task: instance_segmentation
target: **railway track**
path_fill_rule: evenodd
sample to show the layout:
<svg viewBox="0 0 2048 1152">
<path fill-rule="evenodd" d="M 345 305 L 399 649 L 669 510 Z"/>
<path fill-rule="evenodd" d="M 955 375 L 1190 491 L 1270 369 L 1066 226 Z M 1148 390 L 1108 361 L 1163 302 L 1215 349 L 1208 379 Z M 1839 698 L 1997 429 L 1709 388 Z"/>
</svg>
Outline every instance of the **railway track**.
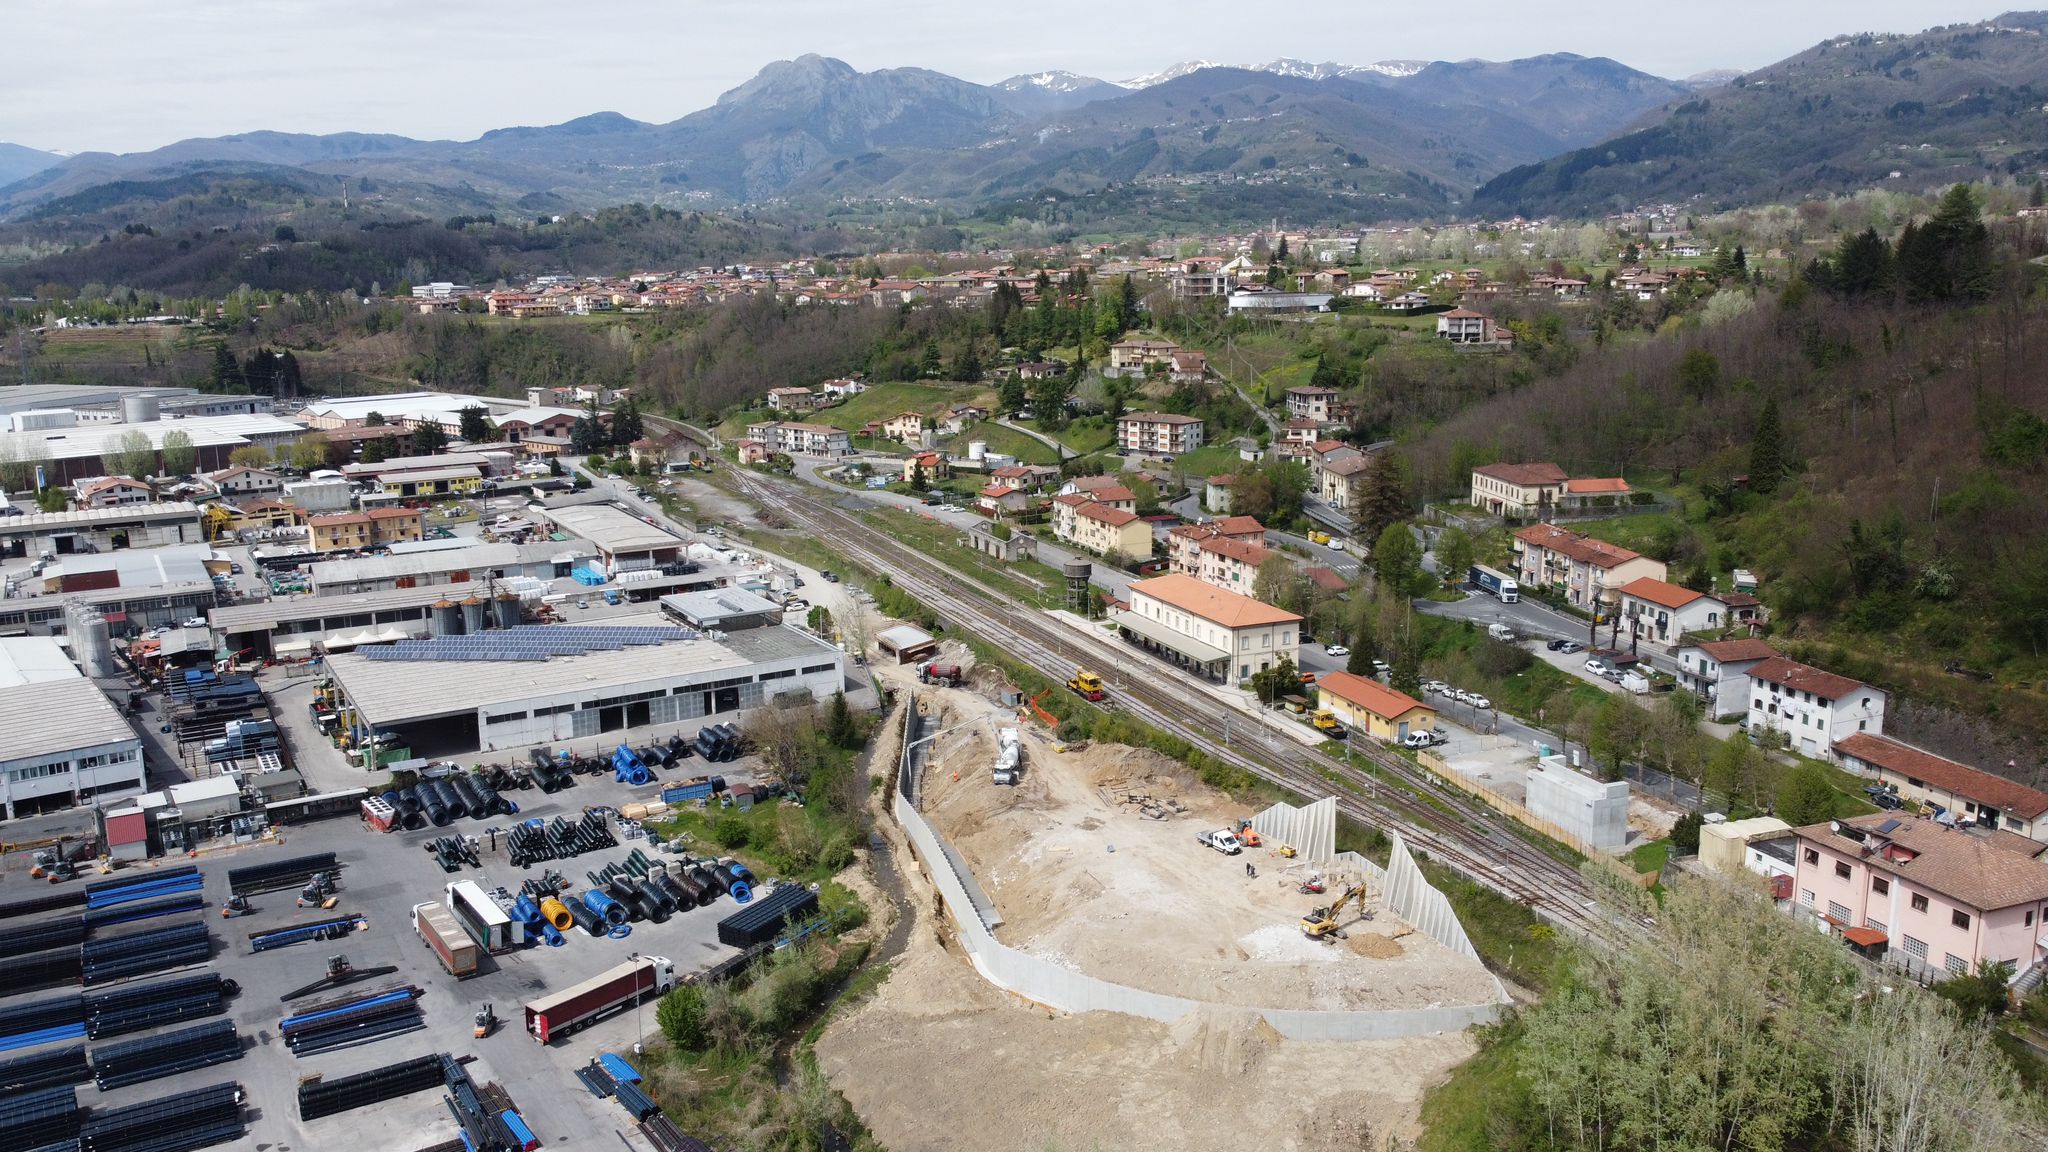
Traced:
<svg viewBox="0 0 2048 1152">
<path fill-rule="evenodd" d="M 1220 703 L 1207 710 L 1190 707 L 1191 698 L 1155 658 L 1093 634 L 1085 634 L 1028 610 L 973 578 L 952 571 L 807 488 L 736 470 L 742 492 L 759 504 L 805 525 L 848 559 L 881 574 L 948 620 L 985 637 L 1058 683 L 1079 663 L 1122 670 L 1124 682 L 1113 703 L 1132 715 L 1226 763 L 1308 798 L 1334 793 L 1339 811 L 1362 823 L 1397 830 L 1410 844 L 1569 931 L 1603 943 L 1618 944 L 1636 935 L 1642 925 L 1596 904 L 1576 866 L 1558 859 L 1509 828 L 1505 818 L 1436 780 L 1424 769 L 1374 746 L 1353 750 L 1365 767 L 1323 754 L 1255 718 L 1234 715 Z M 1077 659 L 1068 652 L 1093 653 Z"/>
</svg>

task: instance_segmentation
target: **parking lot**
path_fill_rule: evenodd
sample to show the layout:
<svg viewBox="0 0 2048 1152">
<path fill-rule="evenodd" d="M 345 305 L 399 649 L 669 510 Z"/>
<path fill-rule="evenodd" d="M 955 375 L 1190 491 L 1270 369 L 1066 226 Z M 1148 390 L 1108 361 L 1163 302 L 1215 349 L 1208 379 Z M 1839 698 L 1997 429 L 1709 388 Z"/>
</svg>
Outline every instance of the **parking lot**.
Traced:
<svg viewBox="0 0 2048 1152">
<path fill-rule="evenodd" d="M 521 1005 L 534 997 L 581 981 L 638 954 L 668 956 L 682 973 L 699 971 L 735 953 L 716 941 L 716 923 L 737 907 L 729 897 L 658 924 L 635 923 L 628 938 L 595 940 L 572 928 L 563 947 L 522 949 L 485 960 L 478 975 L 459 982 L 448 976 L 412 928 L 412 905 L 442 898 L 448 882 L 465 879 L 514 890 L 542 867 L 556 868 L 580 890 L 588 886 L 584 873 L 619 860 L 647 841 L 622 838 L 618 847 L 522 871 L 484 841 L 478 848 L 484 868 L 444 874 L 424 847 L 434 836 L 478 830 L 479 821 L 381 835 L 345 816 L 288 830 L 281 841 L 204 854 L 197 861 L 206 879 L 206 915 L 217 940 L 211 968 L 242 985 L 228 1012 L 245 1040 L 246 1054 L 240 1061 L 107 1092 L 81 1085 L 80 1102 L 88 1107 L 137 1103 L 232 1079 L 247 1088 L 249 1134 L 230 1149 L 419 1149 L 457 1138 L 455 1124 L 435 1091 L 301 1124 L 297 1117 L 295 1086 L 304 1076 L 343 1076 L 438 1051 L 473 1058 L 470 1074 L 479 1085 L 498 1083 L 548 1146 L 644 1147 L 622 1109 L 590 1095 L 573 1077 L 573 1070 L 604 1050 L 630 1055 L 637 1036 L 654 1031 L 654 1003 L 617 1015 L 544 1048 L 522 1032 Z M 395 973 L 350 986 L 352 992 L 407 985 L 420 987 L 425 1028 L 396 1037 L 304 1058 L 293 1057 L 277 1034 L 285 993 L 318 980 L 334 954 L 344 955 L 358 969 L 393 965 Z M 226 874 L 235 867 L 325 850 L 334 852 L 342 866 L 339 902 L 332 913 L 298 909 L 291 890 L 252 897 L 253 914 L 225 920 L 217 912 L 228 896 Z M 249 934 L 351 912 L 363 913 L 369 923 L 346 939 L 312 942 L 251 954 Z M 624 803 L 629 789 L 587 777 L 575 788 L 547 797 L 535 790 L 515 793 L 525 816 L 579 815 L 584 805 Z M 483 1041 L 472 1038 L 474 1012 L 488 1002 L 502 1021 L 497 1032 Z M 10 900 L 31 894 L 25 886 L 9 893 Z"/>
</svg>

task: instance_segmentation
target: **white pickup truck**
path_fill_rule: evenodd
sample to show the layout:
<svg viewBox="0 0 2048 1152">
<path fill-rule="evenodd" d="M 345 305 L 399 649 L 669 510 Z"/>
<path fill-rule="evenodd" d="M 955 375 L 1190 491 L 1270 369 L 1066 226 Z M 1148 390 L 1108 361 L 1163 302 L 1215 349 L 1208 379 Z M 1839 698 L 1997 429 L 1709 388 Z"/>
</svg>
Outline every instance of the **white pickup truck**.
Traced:
<svg viewBox="0 0 2048 1152">
<path fill-rule="evenodd" d="M 1225 828 L 1198 833 L 1198 842 L 1226 855 L 1238 854 L 1241 850 L 1241 844 L 1235 834 Z"/>
</svg>

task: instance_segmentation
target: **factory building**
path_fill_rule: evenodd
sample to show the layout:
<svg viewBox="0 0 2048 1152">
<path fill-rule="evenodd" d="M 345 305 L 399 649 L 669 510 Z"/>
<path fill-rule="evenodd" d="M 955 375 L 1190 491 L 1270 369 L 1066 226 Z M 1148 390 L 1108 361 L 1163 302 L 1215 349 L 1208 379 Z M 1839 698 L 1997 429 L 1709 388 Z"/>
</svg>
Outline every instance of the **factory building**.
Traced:
<svg viewBox="0 0 2048 1152">
<path fill-rule="evenodd" d="M 95 798 L 139 791 L 146 785 L 141 740 L 125 716 L 100 687 L 77 671 L 56 641 L 46 637 L 0 639 L 0 797 L 7 818 L 71 806 Z"/>
<path fill-rule="evenodd" d="M 103 508 L 79 509 L 52 513 L 38 512 L 0 519 L 0 557 L 16 559 L 123 550 L 205 542 L 199 506 L 188 502 L 163 502 Z"/>
<path fill-rule="evenodd" d="M 844 687 L 843 654 L 816 636 L 781 626 L 753 628 L 712 636 L 676 626 L 658 615 L 633 615 L 604 626 L 535 626 L 402 643 L 329 656 L 328 667 L 350 723 L 358 732 L 395 731 L 420 755 L 446 755 L 603 738 L 609 733 L 668 724 L 696 726 L 737 718 L 738 713 L 772 703 L 824 699 Z"/>
</svg>

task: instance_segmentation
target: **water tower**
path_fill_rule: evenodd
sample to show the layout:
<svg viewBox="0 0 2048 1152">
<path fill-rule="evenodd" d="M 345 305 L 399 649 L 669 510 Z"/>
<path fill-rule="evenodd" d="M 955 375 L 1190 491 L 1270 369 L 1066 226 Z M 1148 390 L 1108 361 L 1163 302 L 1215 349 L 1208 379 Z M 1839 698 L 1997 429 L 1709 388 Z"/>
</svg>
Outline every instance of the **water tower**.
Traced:
<svg viewBox="0 0 2048 1152">
<path fill-rule="evenodd" d="M 1066 585 L 1066 609 L 1085 616 L 1088 610 L 1092 565 L 1086 560 L 1075 559 L 1065 562 L 1062 569 Z"/>
</svg>

